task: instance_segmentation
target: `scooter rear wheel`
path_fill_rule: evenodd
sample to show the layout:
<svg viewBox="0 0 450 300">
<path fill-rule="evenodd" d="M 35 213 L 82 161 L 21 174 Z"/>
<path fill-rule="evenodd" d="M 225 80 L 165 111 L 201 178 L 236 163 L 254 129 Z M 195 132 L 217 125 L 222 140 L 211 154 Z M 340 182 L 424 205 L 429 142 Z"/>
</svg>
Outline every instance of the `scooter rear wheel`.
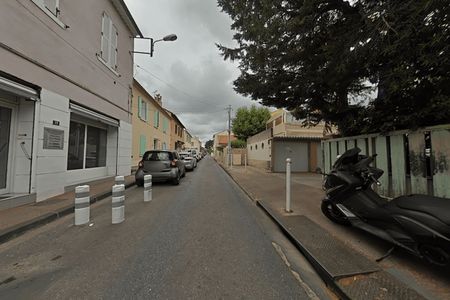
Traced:
<svg viewBox="0 0 450 300">
<path fill-rule="evenodd" d="M 441 266 L 445 266 L 449 265 L 450 261 L 450 257 L 445 250 L 437 246 L 431 245 L 423 245 L 419 247 L 420 251 L 420 252 L 428 262 Z"/>
<path fill-rule="evenodd" d="M 344 214 L 329 201 L 322 201 L 321 208 L 322 211 L 324 215 L 332 221 L 338 224 L 345 225 L 350 225 L 350 223 Z"/>
</svg>

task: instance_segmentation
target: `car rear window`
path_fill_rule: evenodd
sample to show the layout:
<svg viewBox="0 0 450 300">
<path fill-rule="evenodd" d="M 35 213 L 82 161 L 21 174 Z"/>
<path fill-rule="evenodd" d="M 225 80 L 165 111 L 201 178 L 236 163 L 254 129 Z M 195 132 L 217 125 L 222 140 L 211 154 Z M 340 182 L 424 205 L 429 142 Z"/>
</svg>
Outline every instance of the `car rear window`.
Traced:
<svg viewBox="0 0 450 300">
<path fill-rule="evenodd" d="M 172 160 L 172 156 L 171 153 L 167 152 L 147 152 L 144 156 L 144 160 L 147 161 L 167 161 Z"/>
</svg>

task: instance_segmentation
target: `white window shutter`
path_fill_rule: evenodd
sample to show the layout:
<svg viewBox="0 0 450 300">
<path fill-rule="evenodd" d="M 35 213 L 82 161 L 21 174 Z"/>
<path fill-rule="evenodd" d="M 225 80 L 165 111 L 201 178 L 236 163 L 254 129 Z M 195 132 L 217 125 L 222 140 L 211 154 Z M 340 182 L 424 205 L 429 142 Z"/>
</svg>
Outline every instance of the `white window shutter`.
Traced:
<svg viewBox="0 0 450 300">
<path fill-rule="evenodd" d="M 101 58 L 106 62 L 110 61 L 109 60 L 109 53 L 110 45 L 109 47 L 110 41 L 110 20 L 109 16 L 105 13 L 103 13 L 102 22 L 101 46 Z"/>
<path fill-rule="evenodd" d="M 54 15 L 57 17 L 59 16 L 59 0 L 44 0 L 44 4 L 47 9 Z"/>
<path fill-rule="evenodd" d="M 110 61 L 110 65 L 113 69 L 117 69 L 117 47 L 118 33 L 116 27 L 112 25 L 111 28 L 110 50 L 111 59 Z"/>
</svg>

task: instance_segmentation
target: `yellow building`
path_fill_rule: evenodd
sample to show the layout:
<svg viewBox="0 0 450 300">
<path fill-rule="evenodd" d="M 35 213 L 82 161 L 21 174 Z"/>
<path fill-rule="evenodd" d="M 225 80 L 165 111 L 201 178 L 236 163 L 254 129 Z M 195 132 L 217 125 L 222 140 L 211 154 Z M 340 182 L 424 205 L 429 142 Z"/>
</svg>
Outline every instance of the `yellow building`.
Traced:
<svg viewBox="0 0 450 300">
<path fill-rule="evenodd" d="M 170 149 L 177 150 L 179 151 L 185 148 L 186 130 L 185 126 L 182 123 L 175 114 L 167 110 L 165 111 L 171 116 L 170 123 Z"/>
<path fill-rule="evenodd" d="M 155 149 L 163 149 L 163 150 L 172 148 L 170 136 L 171 132 L 171 116 L 162 106 L 162 101 L 160 96 L 152 97 L 138 81 L 134 78 L 133 83 L 132 117 L 132 168 L 135 170 L 145 151 Z"/>
</svg>

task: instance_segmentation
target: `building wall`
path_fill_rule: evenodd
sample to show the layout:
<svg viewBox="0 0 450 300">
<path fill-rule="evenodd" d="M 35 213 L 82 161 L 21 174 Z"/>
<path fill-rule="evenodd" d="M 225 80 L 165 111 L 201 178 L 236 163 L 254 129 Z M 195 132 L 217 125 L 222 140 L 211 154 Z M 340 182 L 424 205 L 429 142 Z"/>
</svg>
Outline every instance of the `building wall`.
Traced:
<svg viewBox="0 0 450 300">
<path fill-rule="evenodd" d="M 272 129 L 270 128 L 266 130 L 251 137 L 247 138 L 247 149 L 249 165 L 257 167 L 266 169 L 270 167 L 271 155 L 271 149 Z"/>
<path fill-rule="evenodd" d="M 63 28 L 54 21 L 40 8 L 30 0 L 8 0 L 3 3 L 0 12 L 0 28 L 2 28 L 2 38 L 0 42 L 0 59 L 2 63 L 1 70 L 77 102 L 116 118 L 130 122 L 128 111 L 130 91 L 130 86 L 132 81 L 133 59 L 129 52 L 133 50 L 133 40 L 129 31 L 110 1 L 106 0 L 91 1 L 87 0 L 73 1 L 60 1 L 61 21 L 71 27 Z M 116 74 L 106 67 L 97 57 L 101 47 L 101 33 L 102 15 L 105 10 L 109 14 L 118 30 L 118 69 Z M 46 69 L 39 66 L 44 65 Z"/>
<path fill-rule="evenodd" d="M 133 69 L 133 56 L 129 54 L 133 49 L 133 35 L 109 0 L 87 1 L 60 1 L 60 23 L 56 22 L 31 0 L 5 0 L 0 11 L 0 51 L 1 71 L 41 87 L 40 99 L 36 102 L 22 99 L 16 99 L 16 117 L 13 125 L 14 142 L 11 173 L 13 178 L 10 193 L 36 193 L 38 201 L 63 192 L 69 186 L 117 174 L 126 175 L 130 174 L 132 133 L 130 106 Z M 72 170 L 68 170 L 68 156 L 70 123 L 74 115 L 70 108 L 71 103 L 79 104 L 118 121 L 119 127 L 101 124 L 100 128 L 106 131 L 106 166 Z M 104 12 L 108 14 L 118 31 L 117 71 L 113 71 L 98 59 L 101 47 L 102 16 Z M 63 149 L 43 149 L 45 128 L 63 131 Z"/>
<path fill-rule="evenodd" d="M 155 149 L 154 144 L 154 139 L 158 140 L 156 149 L 162 149 L 164 144 L 167 149 L 172 149 L 171 144 L 171 120 L 170 116 L 160 105 L 156 104 L 154 99 L 151 99 L 147 92 L 143 90 L 135 84 L 133 87 L 133 92 L 132 111 L 133 115 L 132 120 L 133 127 L 132 142 L 132 167 L 135 168 L 138 164 L 142 157 L 140 151 L 141 136 L 146 136 L 146 150 L 151 150 Z M 139 96 L 147 103 L 147 120 L 140 119 L 138 111 L 139 108 L 138 101 Z M 159 126 L 155 128 L 155 111 L 159 111 Z M 167 118 L 168 126 L 164 133 L 163 126 L 163 118 Z"/>
</svg>

